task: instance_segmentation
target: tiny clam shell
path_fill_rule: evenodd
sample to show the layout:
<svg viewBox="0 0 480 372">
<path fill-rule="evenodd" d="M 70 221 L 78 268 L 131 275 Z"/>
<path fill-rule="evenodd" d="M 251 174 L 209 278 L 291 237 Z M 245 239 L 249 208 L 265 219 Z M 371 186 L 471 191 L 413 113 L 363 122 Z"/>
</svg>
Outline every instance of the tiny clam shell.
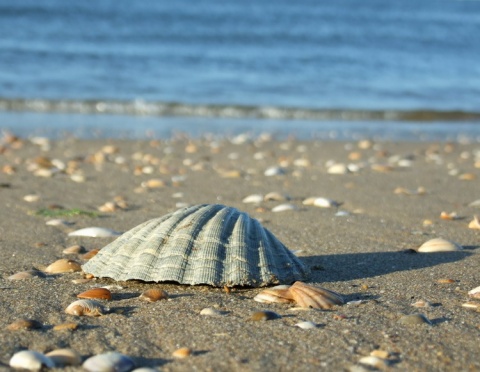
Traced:
<svg viewBox="0 0 480 372">
<path fill-rule="evenodd" d="M 303 322 L 296 323 L 295 326 L 296 326 L 303 329 L 313 329 L 317 328 L 317 325 L 315 323 L 308 321 L 301 321 Z"/>
<path fill-rule="evenodd" d="M 106 310 L 104 308 L 101 304 L 93 300 L 85 300 L 81 299 L 83 300 L 78 300 L 73 302 L 65 309 L 65 313 L 76 316 L 99 316 L 104 315 Z"/>
<path fill-rule="evenodd" d="M 16 273 L 12 275 L 7 278 L 9 280 L 19 280 L 30 279 L 39 277 L 40 278 L 45 278 L 46 276 L 44 273 L 37 270 L 26 270 L 28 271 L 24 271 Z"/>
<path fill-rule="evenodd" d="M 286 285 L 281 285 L 266 289 L 257 294 L 254 298 L 255 301 L 263 303 L 290 303 L 294 301 L 292 296 L 289 290 L 290 286 Z"/>
<path fill-rule="evenodd" d="M 65 348 L 63 349 L 59 349 L 53 350 L 46 354 L 45 355 L 51 359 L 54 363 L 56 368 L 62 368 L 68 366 L 76 366 L 80 365 L 81 361 L 81 357 L 79 353 L 72 349 Z"/>
<path fill-rule="evenodd" d="M 89 227 L 87 228 L 80 229 L 69 233 L 68 236 L 93 237 L 117 237 L 121 235 L 122 233 L 111 229 L 99 227 Z"/>
<path fill-rule="evenodd" d="M 106 352 L 108 353 L 99 354 L 91 357 L 86 360 L 82 365 L 84 369 L 90 372 L 127 372 L 132 370 L 135 366 L 134 361 L 129 357 L 123 354 L 116 352 Z"/>
<path fill-rule="evenodd" d="M 263 195 L 259 194 L 251 194 L 242 199 L 242 202 L 245 203 L 250 203 L 255 204 L 259 203 L 263 201 Z"/>
<path fill-rule="evenodd" d="M 285 204 L 281 204 L 274 207 L 271 211 L 274 212 L 281 212 L 297 210 L 298 209 L 295 205 L 286 203 Z"/>
<path fill-rule="evenodd" d="M 223 316 L 227 314 L 225 311 L 218 310 L 213 308 L 205 308 L 200 311 L 200 315 L 209 316 Z"/>
<path fill-rule="evenodd" d="M 66 248 L 61 252 L 64 254 L 79 254 L 84 252 L 85 250 L 85 248 L 83 246 L 79 245 L 73 245 Z"/>
<path fill-rule="evenodd" d="M 36 351 L 30 350 L 26 350 L 15 353 L 10 360 L 9 364 L 11 368 L 33 371 L 40 371 L 43 367 L 50 368 L 54 368 L 55 366 L 53 361 L 48 357 L 43 354 Z"/>
<path fill-rule="evenodd" d="M 139 297 L 139 299 L 149 302 L 155 302 L 161 300 L 165 300 L 169 297 L 167 292 L 163 290 L 155 288 L 151 288 L 144 291 Z"/>
<path fill-rule="evenodd" d="M 341 305 L 345 303 L 341 295 L 335 292 L 326 289 L 305 284 L 305 283 L 297 281 L 291 286 L 289 290 L 294 300 L 300 307 L 309 308 L 329 309 L 336 305 Z"/>
<path fill-rule="evenodd" d="M 6 328 L 11 331 L 24 330 L 37 329 L 42 328 L 42 324 L 39 322 L 35 320 L 31 319 L 25 319 L 21 318 L 23 319 L 18 319 L 8 325 Z"/>
<path fill-rule="evenodd" d="M 454 251 L 458 251 L 464 249 L 459 244 L 447 240 L 442 238 L 435 238 L 430 240 L 429 240 L 421 245 L 416 251 L 422 253 L 441 252 Z"/>
<path fill-rule="evenodd" d="M 477 298 L 480 299 L 480 286 L 478 287 L 477 287 L 473 289 L 468 292 L 468 295 L 473 298 Z"/>
<path fill-rule="evenodd" d="M 105 288 L 92 288 L 77 295 L 77 298 L 86 299 L 94 299 L 111 300 L 112 296 L 111 291 Z"/>
<path fill-rule="evenodd" d="M 45 270 L 45 272 L 52 274 L 63 273 L 72 272 L 76 272 L 81 271 L 81 267 L 79 263 L 75 261 L 67 259 L 59 259 L 53 263 L 48 266 Z"/>
</svg>

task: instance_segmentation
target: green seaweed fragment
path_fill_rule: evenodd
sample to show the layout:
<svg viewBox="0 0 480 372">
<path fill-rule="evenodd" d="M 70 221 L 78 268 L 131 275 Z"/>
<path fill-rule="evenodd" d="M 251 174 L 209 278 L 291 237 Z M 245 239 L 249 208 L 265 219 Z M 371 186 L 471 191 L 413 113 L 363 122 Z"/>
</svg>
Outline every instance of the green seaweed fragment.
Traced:
<svg viewBox="0 0 480 372">
<path fill-rule="evenodd" d="M 49 217 L 64 217 L 81 216 L 85 216 L 93 218 L 99 217 L 99 213 L 96 212 L 83 210 L 78 208 L 64 209 L 52 209 L 42 208 L 34 212 L 34 215 L 38 216 Z"/>
</svg>

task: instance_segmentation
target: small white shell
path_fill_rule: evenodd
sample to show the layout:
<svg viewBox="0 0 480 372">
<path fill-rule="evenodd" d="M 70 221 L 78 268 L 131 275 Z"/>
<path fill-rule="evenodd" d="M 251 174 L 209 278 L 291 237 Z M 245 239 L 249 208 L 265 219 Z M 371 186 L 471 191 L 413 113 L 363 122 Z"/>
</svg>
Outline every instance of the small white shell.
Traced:
<svg viewBox="0 0 480 372">
<path fill-rule="evenodd" d="M 275 176 L 284 175 L 285 173 L 285 172 L 284 168 L 276 166 L 273 166 L 265 170 L 264 175 L 267 176 Z"/>
<path fill-rule="evenodd" d="M 106 352 L 108 353 L 100 354 L 89 358 L 82 364 L 83 368 L 90 372 L 127 372 L 132 370 L 135 366 L 134 361 L 129 357 L 120 353 L 116 352 Z"/>
<path fill-rule="evenodd" d="M 244 203 L 251 203 L 255 204 L 259 203 L 263 201 L 263 195 L 259 194 L 253 194 L 246 197 L 241 201 Z"/>
<path fill-rule="evenodd" d="M 459 244 L 440 238 L 435 238 L 430 240 L 429 240 L 421 245 L 417 250 L 417 252 L 426 253 L 437 252 L 458 251 L 464 249 Z"/>
<path fill-rule="evenodd" d="M 295 205 L 291 204 L 290 204 L 284 203 L 286 204 L 281 204 L 271 209 L 273 210 L 270 211 L 275 212 L 280 212 L 297 210 L 297 208 Z"/>
<path fill-rule="evenodd" d="M 329 167 L 328 168 L 327 172 L 330 174 L 345 174 L 349 173 L 349 169 L 348 169 L 347 165 L 346 165 L 342 163 L 336 163 L 338 164 L 334 164 Z"/>
<path fill-rule="evenodd" d="M 200 315 L 209 316 L 222 316 L 226 315 L 226 312 L 222 311 L 212 308 L 205 308 L 201 310 Z"/>
<path fill-rule="evenodd" d="M 480 220 L 478 216 L 476 215 L 475 214 L 473 220 L 469 223 L 468 227 L 472 229 L 480 229 Z"/>
<path fill-rule="evenodd" d="M 303 321 L 296 324 L 294 325 L 296 326 L 303 329 L 313 329 L 317 328 L 317 325 L 315 323 L 308 321 Z"/>
<path fill-rule="evenodd" d="M 326 198 L 322 197 L 312 197 L 305 199 L 303 202 L 304 205 L 311 205 L 323 208 L 327 208 L 336 207 L 340 205 L 341 204 L 331 199 Z"/>
<path fill-rule="evenodd" d="M 53 226 L 68 226 L 73 224 L 74 223 L 61 219 L 51 219 L 46 222 L 46 225 Z"/>
<path fill-rule="evenodd" d="M 121 235 L 123 233 L 115 231 L 111 229 L 98 227 L 88 227 L 90 228 L 85 228 L 71 232 L 67 235 L 72 236 L 97 237 L 117 237 Z"/>
<path fill-rule="evenodd" d="M 33 371 L 40 371 L 44 367 L 50 368 L 54 368 L 55 366 L 54 362 L 48 357 L 41 353 L 31 350 L 26 350 L 15 353 L 10 360 L 9 364 L 12 368 Z"/>
<path fill-rule="evenodd" d="M 284 201 L 289 200 L 292 198 L 288 195 L 273 191 L 268 193 L 264 196 L 264 200 L 267 201 Z"/>
</svg>

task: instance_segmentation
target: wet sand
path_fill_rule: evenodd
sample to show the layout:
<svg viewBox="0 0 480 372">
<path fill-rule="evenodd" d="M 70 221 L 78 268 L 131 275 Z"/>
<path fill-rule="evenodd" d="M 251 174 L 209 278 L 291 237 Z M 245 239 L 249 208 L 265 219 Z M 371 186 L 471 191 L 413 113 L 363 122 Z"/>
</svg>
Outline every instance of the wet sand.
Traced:
<svg viewBox="0 0 480 372">
<path fill-rule="evenodd" d="M 311 142 L 260 140 L 251 141 L 193 140 L 179 138 L 166 141 L 121 141 L 68 139 L 34 144 L 27 139 L 4 140 L 1 148 L 0 268 L 1 278 L 0 328 L 0 367 L 7 370 L 10 357 L 23 348 L 44 352 L 67 347 L 78 351 L 83 358 L 113 350 L 133 357 L 138 367 L 150 366 L 163 371 L 244 371 L 287 370 L 312 371 L 321 369 L 354 371 L 369 370 L 358 362 L 376 349 L 389 353 L 381 368 L 414 371 L 479 371 L 480 312 L 461 306 L 469 300 L 467 292 L 480 285 L 480 230 L 467 228 L 474 214 L 480 214 L 480 206 L 469 205 L 480 198 L 480 145 L 472 144 L 365 142 Z M 68 237 L 68 231 L 93 226 L 125 231 L 149 219 L 159 217 L 182 206 L 202 203 L 220 203 L 243 210 L 258 220 L 299 256 L 313 270 L 309 282 L 342 293 L 349 304 L 329 310 L 293 311 L 291 305 L 258 303 L 252 299 L 261 289 L 234 288 L 228 293 L 219 288 L 98 279 L 76 285 L 71 281 L 83 277 L 82 273 L 57 274 L 28 280 L 8 280 L 9 275 L 34 268 L 41 270 L 63 256 L 84 263 L 81 255 L 64 255 L 62 250 L 77 243 L 89 250 L 103 248 L 112 238 Z M 77 294 L 94 286 L 112 285 L 113 299 L 106 304 L 111 312 L 101 317 L 73 317 L 63 312 Z M 463 251 L 423 254 L 411 252 L 426 241 L 440 236 L 463 245 Z M 54 218 L 34 214 L 43 208 L 53 213 L 61 208 L 97 212 L 98 216 L 65 216 L 71 226 L 50 226 L 45 223 Z M 290 196 L 289 201 L 265 201 L 255 205 L 241 202 L 250 194 L 266 194 L 274 191 Z M 159 287 L 170 293 L 170 300 L 148 303 L 137 298 L 145 289 Z M 5 328 L 19 318 L 34 319 L 42 324 L 39 329 L 11 331 Z M 323 208 L 302 204 L 304 198 L 325 197 L 341 203 L 339 207 Z M 398 322 L 404 314 L 423 313 L 433 324 L 409 325 Z M 282 318 L 258 323 L 247 319 L 257 310 L 272 310 Z M 334 162 L 351 166 L 347 174 L 328 174 L 328 166 Z M 227 312 L 225 316 L 211 317 L 198 314 L 208 306 Z M 183 359 L 172 358 L 172 352 L 181 347 L 191 348 L 192 355 Z M 55 331 L 53 326 L 71 321 L 79 324 L 75 331 Z M 113 211 L 98 212 L 98 207 L 116 200 L 120 205 Z M 271 208 L 288 202 L 298 209 L 274 213 Z M 273 166 L 282 166 L 284 174 L 265 176 L 264 171 Z M 319 326 L 308 330 L 294 326 L 301 321 L 312 321 Z M 410 306 L 418 300 L 427 300 L 433 305 L 422 309 Z M 145 187 L 152 178 L 164 181 L 164 187 Z M 440 219 L 441 212 L 457 212 L 457 219 Z M 38 195 L 38 201 L 24 201 L 25 195 Z"/>
</svg>

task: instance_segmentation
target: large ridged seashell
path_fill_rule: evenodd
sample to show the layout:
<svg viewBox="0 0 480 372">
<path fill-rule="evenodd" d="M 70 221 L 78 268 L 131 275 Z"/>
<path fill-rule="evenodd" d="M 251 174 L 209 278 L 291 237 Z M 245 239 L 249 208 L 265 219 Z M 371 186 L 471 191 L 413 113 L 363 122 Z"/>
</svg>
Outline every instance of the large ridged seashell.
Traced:
<svg viewBox="0 0 480 372">
<path fill-rule="evenodd" d="M 76 316 L 100 316 L 104 314 L 105 310 L 103 306 L 99 303 L 93 300 L 85 300 L 81 299 L 83 300 L 78 300 L 73 302 L 65 309 L 65 313 Z"/>
<path fill-rule="evenodd" d="M 207 284 L 215 286 L 252 286 L 256 287 L 283 282 L 288 283 L 305 278 L 308 274 L 308 270 L 298 258 L 256 220 L 234 208 L 218 205 L 207 205 L 189 207 L 146 222 L 132 229 L 105 247 L 93 258 L 82 267 L 84 271 L 98 277 L 108 277 L 118 280 L 173 281 L 183 284 Z"/>
<path fill-rule="evenodd" d="M 127 372 L 132 370 L 135 366 L 134 361 L 129 357 L 120 353 L 116 352 L 106 352 L 108 353 L 101 354 L 88 358 L 81 366 L 86 370 L 92 372 Z"/>
<path fill-rule="evenodd" d="M 316 287 L 297 281 L 290 287 L 289 291 L 294 300 L 300 307 L 309 308 L 329 309 L 336 305 L 341 305 L 345 303 L 341 295 L 335 292 L 322 288 Z"/>
<path fill-rule="evenodd" d="M 436 238 L 429 240 L 421 245 L 417 250 L 417 251 L 422 253 L 439 252 L 454 251 L 458 251 L 463 249 L 459 244 L 440 238 Z"/>
<path fill-rule="evenodd" d="M 11 368 L 17 369 L 33 371 L 40 371 L 43 367 L 50 368 L 54 368 L 55 366 L 52 360 L 48 357 L 41 353 L 31 350 L 24 350 L 14 354 L 10 360 L 9 364 Z"/>
</svg>

